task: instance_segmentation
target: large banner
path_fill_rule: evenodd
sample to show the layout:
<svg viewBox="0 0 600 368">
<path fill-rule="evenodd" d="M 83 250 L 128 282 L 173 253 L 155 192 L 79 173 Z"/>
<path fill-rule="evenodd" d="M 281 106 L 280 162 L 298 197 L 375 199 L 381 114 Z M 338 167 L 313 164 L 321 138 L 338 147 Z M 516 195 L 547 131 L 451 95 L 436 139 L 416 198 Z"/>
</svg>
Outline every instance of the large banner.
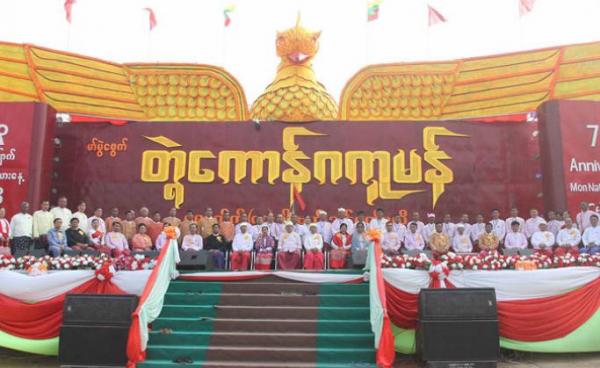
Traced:
<svg viewBox="0 0 600 368">
<path fill-rule="evenodd" d="M 540 128 L 541 134 L 540 139 L 544 179 L 544 195 L 546 207 L 554 209 L 567 209 L 573 214 L 579 212 L 579 203 L 583 201 L 590 203 L 600 204 L 600 103 L 589 101 L 551 101 L 542 105 L 540 109 L 541 124 Z"/>
<path fill-rule="evenodd" d="M 350 122 L 318 122 L 306 124 L 287 124 L 275 122 L 187 123 L 131 123 L 121 126 L 100 123 L 63 125 L 57 130 L 60 143 L 58 170 L 59 175 L 54 181 L 56 195 L 65 195 L 73 201 L 84 200 L 92 207 L 136 209 L 143 205 L 164 213 L 170 207 L 199 211 L 209 206 L 218 212 L 225 207 L 237 213 L 244 211 L 252 214 L 293 209 L 298 213 L 313 214 L 320 208 L 331 212 L 341 205 L 353 211 L 363 209 L 370 215 L 378 206 L 390 213 L 400 212 L 405 220 L 410 211 L 462 214 L 488 213 L 494 207 L 506 213 L 513 204 L 525 208 L 539 205 L 541 188 L 538 146 L 535 133 L 536 124 L 444 122 Z"/>
<path fill-rule="evenodd" d="M 8 218 L 19 211 L 20 203 L 26 200 L 31 202 L 36 208 L 42 199 L 49 199 L 49 189 L 51 178 L 51 159 L 53 143 L 55 115 L 51 108 L 46 105 L 34 103 L 0 103 L 0 207 L 6 208 Z"/>
</svg>

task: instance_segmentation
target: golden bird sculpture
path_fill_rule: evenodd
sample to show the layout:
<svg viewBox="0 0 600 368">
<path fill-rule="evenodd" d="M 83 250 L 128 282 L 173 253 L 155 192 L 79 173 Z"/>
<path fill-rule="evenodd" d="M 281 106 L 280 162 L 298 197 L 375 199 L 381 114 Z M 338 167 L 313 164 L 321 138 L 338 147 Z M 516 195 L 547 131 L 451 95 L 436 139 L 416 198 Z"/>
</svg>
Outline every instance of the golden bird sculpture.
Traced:
<svg viewBox="0 0 600 368">
<path fill-rule="evenodd" d="M 311 32 L 301 26 L 300 15 L 298 17 L 295 27 L 277 33 L 276 46 L 277 55 L 281 60 L 274 80 L 254 102 L 251 109 L 251 118 L 263 121 L 306 122 L 320 120 L 337 120 L 337 106 L 336 102 L 321 83 L 319 83 L 312 68 L 312 61 L 318 51 L 320 32 Z"/>
</svg>

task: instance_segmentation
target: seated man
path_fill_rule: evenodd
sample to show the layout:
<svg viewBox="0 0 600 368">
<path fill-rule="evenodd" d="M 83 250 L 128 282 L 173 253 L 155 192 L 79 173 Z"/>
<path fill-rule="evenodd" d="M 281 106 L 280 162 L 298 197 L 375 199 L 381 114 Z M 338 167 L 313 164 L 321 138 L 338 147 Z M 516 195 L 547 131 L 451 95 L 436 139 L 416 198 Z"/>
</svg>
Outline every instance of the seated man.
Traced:
<svg viewBox="0 0 600 368">
<path fill-rule="evenodd" d="M 253 244 L 252 235 L 248 231 L 249 224 L 245 222 L 240 224 L 240 233 L 236 234 L 234 237 L 232 245 L 231 262 L 231 270 L 242 271 L 248 270 L 250 263 L 251 256 L 251 252 L 253 248 Z"/>
<path fill-rule="evenodd" d="M 301 254 L 302 245 L 300 235 L 293 231 L 294 227 L 290 221 L 285 224 L 284 232 L 281 235 L 278 246 L 278 251 L 277 255 L 278 267 L 283 270 L 294 269 L 300 268 Z"/>
<path fill-rule="evenodd" d="M 308 270 L 324 270 L 324 259 L 322 251 L 323 245 L 323 238 L 318 232 L 316 224 L 311 224 L 309 227 L 309 234 L 304 235 L 304 247 L 306 252 L 304 258 L 304 268 Z"/>
<path fill-rule="evenodd" d="M 352 266 L 363 266 L 366 264 L 366 260 L 368 252 L 368 247 L 370 242 L 366 235 L 364 222 L 357 222 L 355 226 L 355 231 L 352 237 L 351 249 L 352 261 Z"/>
<path fill-rule="evenodd" d="M 111 223 L 111 231 L 106 235 L 105 240 L 105 244 L 107 248 L 111 251 L 113 257 L 118 257 L 122 254 L 129 255 L 129 245 L 125 235 L 122 232 L 122 225 L 119 221 L 115 221 Z"/>
<path fill-rule="evenodd" d="M 53 228 L 48 231 L 47 235 L 47 239 L 49 247 L 49 252 L 52 257 L 59 257 L 64 250 L 68 250 L 70 249 L 67 245 L 67 241 L 66 236 L 62 228 L 62 224 L 63 222 L 61 218 L 55 218 L 53 221 Z"/>
<path fill-rule="evenodd" d="M 449 237 L 443 230 L 443 224 L 439 221 L 435 226 L 435 232 L 431 236 L 429 242 L 431 248 L 434 256 L 439 256 L 447 253 L 450 248 L 451 243 Z"/>
<path fill-rule="evenodd" d="M 579 230 L 574 226 L 573 220 L 568 216 L 565 220 L 564 228 L 559 231 L 556 239 L 557 247 L 553 253 L 557 256 L 561 256 L 567 253 L 572 253 L 576 257 L 579 253 L 579 246 L 581 242 L 581 234 Z"/>
<path fill-rule="evenodd" d="M 555 244 L 555 238 L 552 232 L 548 231 L 547 224 L 545 221 L 539 223 L 539 231 L 534 232 L 531 238 L 531 242 L 534 249 L 539 252 L 547 255 L 551 256 L 553 253 L 552 249 Z"/>
<path fill-rule="evenodd" d="M 420 252 L 424 250 L 425 244 L 424 236 L 417 231 L 417 223 L 411 222 L 409 226 L 409 231 L 405 233 L 404 240 L 404 246 L 406 250 L 411 251 L 418 251 Z"/>
<path fill-rule="evenodd" d="M 479 248 L 482 251 L 487 252 L 492 251 L 497 249 L 499 245 L 499 239 L 495 232 L 493 231 L 494 227 L 492 223 L 488 222 L 485 226 L 484 233 L 480 235 L 478 242 Z"/>
<path fill-rule="evenodd" d="M 581 249 L 581 253 L 585 253 L 594 254 L 600 253 L 600 227 L 599 222 L 598 215 L 594 214 L 590 216 L 590 226 L 586 228 L 583 234 L 582 238 L 584 247 Z"/>
<path fill-rule="evenodd" d="M 346 258 L 348 254 L 351 247 L 352 241 L 352 236 L 347 232 L 348 226 L 344 221 L 339 224 L 339 231 L 333 236 L 332 241 L 330 255 L 330 267 L 333 269 L 340 269 L 346 267 Z"/>
<path fill-rule="evenodd" d="M 256 255 L 255 262 L 255 270 L 270 270 L 271 262 L 273 254 L 273 250 L 275 247 L 275 241 L 273 237 L 269 234 L 269 227 L 267 224 L 263 224 L 260 226 L 260 230 L 254 244 L 255 244 Z"/>
<path fill-rule="evenodd" d="M 67 245 L 72 249 L 76 250 L 80 250 L 87 249 L 89 245 L 89 239 L 87 235 L 83 230 L 79 228 L 79 218 L 73 217 L 70 221 L 70 228 L 66 230 Z"/>
<path fill-rule="evenodd" d="M 390 222 L 386 222 L 384 226 L 385 226 L 385 232 L 383 233 L 381 245 L 383 253 L 389 256 L 394 256 L 399 254 L 400 249 L 401 245 L 401 241 L 398 233 L 393 230 L 393 224 Z"/>
<path fill-rule="evenodd" d="M 465 227 L 463 223 L 458 223 L 456 226 L 456 232 L 453 238 L 452 243 L 452 247 L 455 252 L 460 253 L 468 253 L 472 252 L 473 248 L 470 238 L 470 235 L 466 232 Z"/>
<path fill-rule="evenodd" d="M 527 239 L 524 234 L 521 230 L 521 224 L 518 220 L 513 220 L 510 224 L 510 231 L 506 235 L 504 245 L 505 249 L 527 249 L 528 245 Z"/>
<path fill-rule="evenodd" d="M 144 223 L 140 223 L 137 227 L 137 233 L 133 237 L 131 241 L 133 251 L 152 251 L 152 241 L 147 232 L 147 227 Z"/>
<path fill-rule="evenodd" d="M 203 241 L 202 237 L 198 234 L 199 228 L 196 223 L 191 223 L 189 226 L 189 234 L 185 235 L 183 238 L 181 247 L 183 251 L 199 251 L 203 249 Z"/>
<path fill-rule="evenodd" d="M 205 248 L 210 254 L 210 259 L 214 268 L 221 269 L 225 269 L 225 254 L 227 245 L 225 239 L 220 233 L 220 227 L 218 223 L 214 223 L 212 226 L 212 232 L 205 240 Z"/>
<path fill-rule="evenodd" d="M 99 219 L 95 218 L 90 221 L 90 227 L 88 230 L 88 237 L 90 241 L 90 246 L 99 251 L 106 253 L 111 253 L 105 246 L 105 235 L 100 227 Z"/>
<path fill-rule="evenodd" d="M 155 249 L 159 251 L 167 244 L 168 240 L 167 234 L 164 230 L 168 227 L 171 227 L 171 224 L 167 222 L 162 223 L 158 223 L 162 228 L 162 229 L 155 241 Z M 179 227 L 173 227 L 174 231 L 175 235 L 174 233 L 175 238 L 172 240 L 176 240 L 181 239 L 181 231 Z M 192 224 L 188 224 L 188 230 L 187 230 L 189 233 L 189 226 Z"/>
</svg>

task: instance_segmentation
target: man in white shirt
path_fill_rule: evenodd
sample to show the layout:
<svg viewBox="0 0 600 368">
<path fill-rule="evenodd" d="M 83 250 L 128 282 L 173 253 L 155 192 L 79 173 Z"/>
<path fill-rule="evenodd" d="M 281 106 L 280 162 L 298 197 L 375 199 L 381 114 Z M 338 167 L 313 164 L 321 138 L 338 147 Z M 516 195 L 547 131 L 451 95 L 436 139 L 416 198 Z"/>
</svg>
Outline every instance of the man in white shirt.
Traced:
<svg viewBox="0 0 600 368">
<path fill-rule="evenodd" d="M 67 199 L 64 195 L 58 198 L 57 207 L 52 208 L 50 212 L 52 213 L 55 219 L 59 217 L 62 221 L 62 225 L 61 229 L 64 231 L 69 227 L 70 221 L 72 217 L 72 213 L 70 209 L 67 208 Z"/>
<path fill-rule="evenodd" d="M 29 202 L 22 202 L 20 206 L 20 212 L 13 216 L 10 223 L 11 233 L 11 238 L 12 240 L 10 244 L 12 254 L 14 255 L 16 251 L 30 251 L 33 244 L 32 231 L 33 233 L 33 219 L 29 212 Z"/>
<path fill-rule="evenodd" d="M 371 230 L 375 229 L 379 230 L 382 235 L 386 230 L 386 223 L 389 221 L 385 218 L 384 217 L 384 213 L 383 209 L 379 208 L 376 211 L 376 217 L 372 219 L 369 223 L 368 229 Z"/>
<path fill-rule="evenodd" d="M 253 247 L 253 242 L 251 234 L 249 234 L 247 230 L 250 225 L 245 222 L 240 224 L 240 233 L 236 234 L 233 240 L 232 246 L 231 263 L 231 269 L 238 271 L 244 271 L 248 270 L 250 262 L 251 254 Z"/>
<path fill-rule="evenodd" d="M 535 250 L 547 255 L 551 256 L 553 252 L 552 249 L 555 243 L 555 238 L 553 234 L 547 229 L 547 224 L 545 221 L 539 223 L 539 231 L 532 234 L 531 241 L 532 245 Z"/>
<path fill-rule="evenodd" d="M 539 230 L 539 227 L 541 223 L 546 223 L 546 222 L 543 218 L 539 216 L 537 209 L 531 209 L 530 212 L 530 217 L 525 223 L 525 234 L 528 239 L 531 239 L 532 235 Z"/>
<path fill-rule="evenodd" d="M 519 227 L 518 231 L 522 233 L 524 233 L 524 229 L 525 221 L 523 218 L 518 216 L 518 210 L 516 207 L 512 207 L 510 211 L 510 217 L 505 220 L 505 227 L 506 229 L 510 229 L 512 227 L 512 223 L 515 221 L 519 223 Z"/>
<path fill-rule="evenodd" d="M 251 233 L 253 237 L 253 241 L 257 241 L 255 240 L 257 239 L 259 234 L 261 233 L 263 224 L 263 217 L 261 216 L 256 216 L 255 221 L 255 225 L 254 225 L 250 228 L 252 229 Z M 268 225 L 267 228 L 268 230 Z"/>
<path fill-rule="evenodd" d="M 415 223 L 417 226 L 417 232 L 423 234 L 423 229 L 425 225 L 421 220 L 420 222 L 420 213 L 417 211 L 416 211 L 412 213 L 412 218 L 409 224 L 410 226 L 410 223 Z M 434 222 L 435 224 L 435 220 L 434 218 Z"/>
<path fill-rule="evenodd" d="M 337 218 L 333 221 L 332 225 L 332 229 L 333 233 L 334 234 L 340 231 L 340 225 L 344 222 L 347 226 L 347 232 L 351 235 L 354 231 L 354 225 L 353 221 L 349 218 L 346 217 L 346 210 L 343 208 L 339 208 Z"/>
<path fill-rule="evenodd" d="M 500 241 L 501 245 L 506 235 L 506 226 L 505 221 L 500 219 L 500 211 L 497 209 L 493 209 L 495 210 L 492 210 L 490 223 L 491 223 L 493 227 L 492 231 Z"/>
<path fill-rule="evenodd" d="M 99 228 L 105 235 L 106 233 L 106 224 L 103 218 L 103 210 L 102 208 L 98 208 L 94 210 L 94 215 L 88 219 L 88 224 L 92 225 L 90 223 L 96 219 L 97 219 L 99 223 Z"/>
<path fill-rule="evenodd" d="M 393 219 L 392 226 L 393 226 L 393 230 L 399 235 L 400 240 L 403 240 L 407 231 L 407 229 L 405 225 L 401 223 L 401 219 L 400 214 L 396 214 Z"/>
<path fill-rule="evenodd" d="M 185 235 L 183 238 L 181 247 L 183 251 L 199 251 L 203 249 L 203 240 L 202 236 L 198 234 L 199 228 L 196 223 L 192 223 L 189 227 L 189 234 Z"/>
<path fill-rule="evenodd" d="M 427 224 L 423 226 L 422 231 L 419 232 L 418 228 L 418 224 L 416 222 L 412 222 L 410 223 L 415 223 L 416 226 L 417 224 L 417 232 L 423 235 L 423 238 L 426 244 L 428 245 L 432 234 L 435 232 L 436 224 L 436 218 L 434 213 L 428 213 L 427 216 Z"/>
<path fill-rule="evenodd" d="M 79 221 L 79 228 L 86 233 L 88 232 L 90 222 L 88 218 L 88 217 L 85 213 L 87 207 L 86 206 L 86 202 L 82 201 L 77 206 L 78 211 L 72 214 L 72 218 L 77 218 Z"/>
<path fill-rule="evenodd" d="M 476 221 L 471 227 L 471 239 L 473 243 L 473 244 L 477 245 L 480 237 L 485 231 L 485 225 L 484 218 L 482 214 L 477 214 L 476 217 Z"/>
<path fill-rule="evenodd" d="M 443 220 L 443 232 L 447 235 L 451 242 L 455 234 L 456 228 L 455 230 L 455 225 L 456 224 L 452 223 L 452 218 L 450 214 L 445 214 Z"/>
<path fill-rule="evenodd" d="M 515 220 L 510 224 L 511 231 L 506 234 L 504 245 L 505 249 L 526 249 L 528 246 L 528 242 L 523 232 L 521 232 L 521 225 L 519 221 Z"/>
<path fill-rule="evenodd" d="M 248 214 L 244 212 L 240 214 L 240 218 L 238 223 L 235 226 L 235 234 L 237 234 L 241 233 L 241 224 L 248 224 L 247 232 L 255 239 L 255 229 L 254 227 L 249 225 Z"/>
<path fill-rule="evenodd" d="M 460 222 L 456 227 L 456 232 L 452 240 L 452 247 L 455 252 L 460 253 L 469 253 L 473 251 L 473 248 L 471 240 L 465 229 L 465 226 Z"/>
<path fill-rule="evenodd" d="M 387 223 L 385 231 L 382 237 L 381 247 L 383 251 L 386 255 L 391 256 L 399 254 L 399 252 L 401 245 L 401 240 L 398 235 L 393 229 L 392 223 Z"/>
<path fill-rule="evenodd" d="M 409 224 L 409 231 L 405 234 L 404 241 L 404 247 L 408 250 L 417 250 L 422 251 L 425 246 L 424 236 L 417 231 L 417 224 L 413 222 Z"/>
<path fill-rule="evenodd" d="M 598 214 L 594 214 L 590 216 L 590 225 L 584 232 L 582 238 L 583 243 L 584 247 L 581 249 L 581 253 L 596 254 L 600 252 L 600 227 L 598 224 Z"/>
<path fill-rule="evenodd" d="M 49 230 L 53 228 L 54 215 L 49 211 L 50 205 L 49 201 L 45 200 L 46 201 L 42 201 L 40 209 L 33 214 L 33 230 L 32 234 L 37 248 L 46 248 L 47 244 L 47 234 Z"/>
<path fill-rule="evenodd" d="M 330 244 L 333 236 L 333 232 L 331 223 L 327 220 L 327 212 L 323 211 L 319 211 L 318 223 L 316 223 L 318 231 L 321 235 L 325 244 Z"/>
<path fill-rule="evenodd" d="M 555 237 L 556 237 L 558 233 L 564 224 L 563 222 L 558 220 L 557 216 L 555 211 L 550 211 L 547 213 L 548 225 L 548 231 L 552 232 Z"/>
<path fill-rule="evenodd" d="M 558 247 L 555 251 L 555 255 L 559 256 L 563 255 L 568 252 L 575 254 L 579 254 L 579 245 L 581 241 L 581 234 L 579 230 L 575 227 L 571 218 L 566 218 L 564 228 L 559 231 L 557 237 L 557 243 Z"/>
<path fill-rule="evenodd" d="M 465 234 L 470 237 L 471 229 L 472 225 L 470 223 L 469 215 L 467 214 L 462 214 L 459 222 L 455 224 L 455 229 L 457 229 L 458 225 L 463 225 Z"/>
<path fill-rule="evenodd" d="M 577 226 L 582 234 L 591 224 L 591 216 L 595 214 L 598 215 L 594 211 L 589 208 L 589 204 L 586 202 L 582 202 L 581 201 L 580 206 L 581 211 L 577 214 L 576 219 Z"/>
</svg>

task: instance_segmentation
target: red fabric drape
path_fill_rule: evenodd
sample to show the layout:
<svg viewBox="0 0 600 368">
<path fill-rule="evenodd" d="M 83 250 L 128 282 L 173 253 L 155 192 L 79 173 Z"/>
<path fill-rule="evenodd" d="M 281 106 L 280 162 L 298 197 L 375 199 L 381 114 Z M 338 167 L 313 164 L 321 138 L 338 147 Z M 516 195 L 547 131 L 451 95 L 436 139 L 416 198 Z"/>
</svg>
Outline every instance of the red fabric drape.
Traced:
<svg viewBox="0 0 600 368">
<path fill-rule="evenodd" d="M 82 294 L 124 294 L 126 293 L 109 281 L 101 281 L 94 277 L 94 278 L 73 289 L 66 293 L 47 300 L 32 304 L 26 303 L 0 294 L 0 330 L 15 336 L 30 339 L 43 339 L 52 338 L 58 336 L 60 327 L 62 323 L 63 311 L 63 305 L 66 294 L 71 293 Z"/>
<path fill-rule="evenodd" d="M 416 321 L 418 317 L 418 294 L 414 294 L 406 292 L 394 287 L 385 281 L 385 288 L 387 300 L 387 308 L 390 319 L 394 325 L 406 329 L 414 329 L 416 326 Z"/>
<path fill-rule="evenodd" d="M 600 305 L 600 278 L 580 288 L 562 295 L 536 299 L 498 302 L 498 308 L 500 335 L 507 338 L 523 341 L 546 341 L 564 337 L 578 328 L 596 313 Z"/>
<path fill-rule="evenodd" d="M 564 337 L 578 328 L 596 313 L 600 305 L 600 278 L 580 288 L 564 294 L 550 297 L 515 301 L 506 301 L 498 302 L 498 312 L 500 336 L 521 341 L 546 341 Z M 407 329 L 415 329 L 418 316 L 418 294 L 407 293 L 386 282 L 387 309 L 391 320 L 396 326 Z"/>
</svg>

